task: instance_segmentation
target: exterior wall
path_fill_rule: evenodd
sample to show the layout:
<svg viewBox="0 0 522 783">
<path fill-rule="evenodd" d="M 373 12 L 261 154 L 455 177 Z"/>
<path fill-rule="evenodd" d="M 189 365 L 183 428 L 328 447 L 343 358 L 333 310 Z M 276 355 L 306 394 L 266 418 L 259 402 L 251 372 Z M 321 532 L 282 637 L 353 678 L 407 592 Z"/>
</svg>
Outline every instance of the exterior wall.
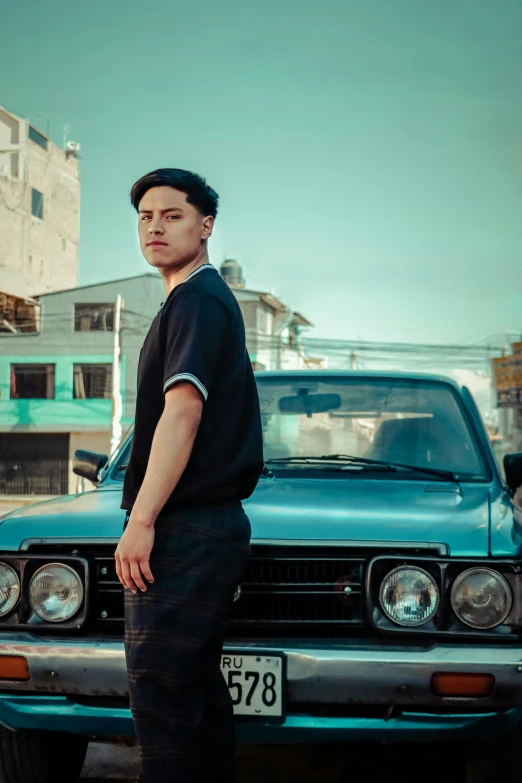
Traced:
<svg viewBox="0 0 522 783">
<path fill-rule="evenodd" d="M 18 178 L 24 167 L 22 166 L 20 146 L 22 138 L 26 140 L 28 131 L 28 122 L 12 115 L 0 108 L 0 177 L 8 178 L 13 177 Z M 9 152 L 12 148 L 14 153 Z"/>
<path fill-rule="evenodd" d="M 163 282 L 159 275 L 150 274 L 100 285 L 89 286 L 42 296 L 42 331 L 35 334 L 16 334 L 0 333 L 0 431 L 110 431 L 111 400 L 103 399 L 73 400 L 73 363 L 112 363 L 114 332 L 74 332 L 74 303 L 100 303 L 115 302 L 118 294 L 122 295 L 124 302 L 123 323 L 121 337 L 122 361 L 121 383 L 123 408 L 122 425 L 124 430 L 131 424 L 134 415 L 137 368 L 140 349 L 149 326 L 165 297 Z M 55 385 L 56 395 L 54 400 L 10 400 L 10 365 L 14 363 L 47 363 L 56 365 Z"/>
<path fill-rule="evenodd" d="M 30 139 L 29 143 L 28 170 L 27 207 L 30 224 L 29 228 L 27 266 L 25 270 L 25 280 L 31 296 L 48 292 L 77 286 L 78 280 L 79 189 L 78 161 L 50 142 L 49 149 L 45 151 Z M 35 188 L 44 194 L 44 220 L 31 216 L 31 189 Z"/>
<path fill-rule="evenodd" d="M 28 122 L 0 108 L 0 199 L 0 291 L 23 297 L 28 297 L 54 290 L 77 286 L 78 280 L 79 188 L 79 171 L 77 159 L 49 141 L 45 150 L 28 137 Z M 31 216 L 32 188 L 39 190 L 44 196 L 44 220 Z"/>
<path fill-rule="evenodd" d="M 73 399 L 73 364 L 78 363 L 112 363 L 112 354 L 97 354 L 93 353 L 72 355 L 40 354 L 20 354 L 0 355 L 0 431 L 41 432 L 68 432 L 75 430 L 110 429 L 111 415 L 111 399 Z M 55 399 L 10 399 L 10 364 L 55 364 Z M 122 360 L 122 375 L 126 369 L 126 356 Z M 121 390 L 125 401 L 125 389 Z"/>
<path fill-rule="evenodd" d="M 274 315 L 274 310 L 266 302 L 262 301 L 258 292 L 234 288 L 232 290 L 237 299 L 242 313 L 245 326 L 247 347 L 252 362 L 262 366 L 267 370 L 278 368 L 281 350 L 280 341 L 274 331 L 277 320 Z"/>
<path fill-rule="evenodd" d="M 43 306 L 42 321 L 42 337 L 46 346 L 52 346 L 57 353 L 64 344 L 68 346 L 67 353 L 96 354 L 110 354 L 112 362 L 113 340 L 113 332 L 74 332 L 74 307 L 76 303 L 104 303 L 115 302 L 118 295 L 123 297 L 123 318 L 121 335 L 122 367 L 121 386 L 124 391 L 122 425 L 124 429 L 133 419 L 134 413 L 137 371 L 140 350 L 149 327 L 161 304 L 166 299 L 162 278 L 155 274 L 147 274 L 137 277 L 50 294 L 40 298 Z M 0 355 L 3 349 L 0 335 Z M 23 338 L 15 336 L 17 340 Z"/>
<path fill-rule="evenodd" d="M 259 362 L 264 363 L 258 356 L 259 347 L 258 342 L 256 329 L 257 319 L 257 308 L 259 304 L 259 297 L 256 293 L 234 288 L 232 290 L 238 302 L 242 314 L 245 327 L 248 352 L 254 362 Z"/>
</svg>

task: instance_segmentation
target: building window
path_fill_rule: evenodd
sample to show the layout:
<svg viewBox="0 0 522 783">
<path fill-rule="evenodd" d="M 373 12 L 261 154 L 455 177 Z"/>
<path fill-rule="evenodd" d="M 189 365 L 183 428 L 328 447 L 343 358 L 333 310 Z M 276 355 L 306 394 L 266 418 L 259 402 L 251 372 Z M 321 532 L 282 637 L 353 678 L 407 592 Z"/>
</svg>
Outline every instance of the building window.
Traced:
<svg viewBox="0 0 522 783">
<path fill-rule="evenodd" d="M 268 319 L 266 310 L 262 307 L 257 308 L 256 321 L 256 327 L 258 334 L 267 334 Z"/>
<path fill-rule="evenodd" d="M 65 238 L 62 238 L 61 241 L 61 247 L 62 251 L 65 251 L 66 249 L 66 242 Z"/>
<path fill-rule="evenodd" d="M 32 205 L 31 207 L 32 215 L 38 218 L 43 220 L 44 195 L 39 191 L 33 188 L 32 189 Z"/>
<path fill-rule="evenodd" d="M 33 127 L 29 125 L 29 138 L 45 150 L 49 149 L 48 148 L 48 139 L 41 133 Z"/>
<path fill-rule="evenodd" d="M 74 364 L 74 399 L 110 399 L 111 395 L 112 375 L 112 364 Z"/>
<path fill-rule="evenodd" d="M 256 308 L 256 330 L 259 335 L 271 335 L 273 331 L 273 312 L 262 304 Z"/>
<path fill-rule="evenodd" d="M 96 303 L 83 304 L 75 304 L 75 331 L 113 331 L 114 325 L 114 304 Z"/>
<path fill-rule="evenodd" d="M 10 395 L 11 399 L 54 399 L 55 393 L 55 364 L 13 364 L 11 367 L 11 374 Z"/>
</svg>

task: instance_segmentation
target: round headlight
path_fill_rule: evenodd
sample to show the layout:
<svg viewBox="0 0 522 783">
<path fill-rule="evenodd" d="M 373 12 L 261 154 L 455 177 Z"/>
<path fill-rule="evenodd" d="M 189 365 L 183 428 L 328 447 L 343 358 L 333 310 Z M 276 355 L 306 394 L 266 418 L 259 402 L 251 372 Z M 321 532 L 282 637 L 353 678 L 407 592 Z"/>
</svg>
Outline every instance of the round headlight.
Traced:
<svg viewBox="0 0 522 783">
<path fill-rule="evenodd" d="M 39 617 L 49 622 L 62 622 L 68 620 L 76 614 L 82 604 L 83 596 L 83 587 L 80 577 L 72 568 L 63 564 L 52 563 L 44 566 L 37 570 L 31 580 L 29 587 L 29 599 L 31 607 Z"/>
<path fill-rule="evenodd" d="M 496 572 L 486 568 L 472 568 L 460 574 L 454 582 L 451 592 L 451 605 L 457 617 L 468 626 L 478 629 L 491 629 L 504 621 L 510 612 L 512 604 L 512 594 L 509 584 L 503 576 Z"/>
<path fill-rule="evenodd" d="M 380 590 L 380 603 L 385 614 L 398 625 L 410 627 L 423 625 L 433 617 L 437 610 L 439 603 L 439 591 L 436 583 L 432 576 L 421 568 L 409 566 L 395 568 L 383 580 Z"/>
<path fill-rule="evenodd" d="M 0 563 L 0 618 L 6 615 L 17 605 L 20 595 L 20 581 L 18 576 L 12 567 L 4 563 Z"/>
</svg>

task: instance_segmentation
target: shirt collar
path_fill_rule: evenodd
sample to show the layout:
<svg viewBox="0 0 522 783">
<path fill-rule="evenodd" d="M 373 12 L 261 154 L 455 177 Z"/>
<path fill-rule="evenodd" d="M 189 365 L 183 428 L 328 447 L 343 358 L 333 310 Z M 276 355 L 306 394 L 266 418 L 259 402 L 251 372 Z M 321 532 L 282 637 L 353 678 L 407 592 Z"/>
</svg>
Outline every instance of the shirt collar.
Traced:
<svg viewBox="0 0 522 783">
<path fill-rule="evenodd" d="M 210 263 L 202 265 L 201 266 L 197 268 L 191 273 L 189 275 L 185 280 L 184 283 L 202 271 L 208 269 L 215 269 L 215 267 Z M 165 302 L 162 302 L 158 311 L 158 314 L 161 310 Z"/>
<path fill-rule="evenodd" d="M 202 271 L 208 269 L 214 269 L 214 268 L 212 264 L 208 263 L 208 264 L 201 265 L 201 266 L 197 268 L 191 273 L 189 275 L 185 280 L 184 282 L 186 282 Z"/>
</svg>

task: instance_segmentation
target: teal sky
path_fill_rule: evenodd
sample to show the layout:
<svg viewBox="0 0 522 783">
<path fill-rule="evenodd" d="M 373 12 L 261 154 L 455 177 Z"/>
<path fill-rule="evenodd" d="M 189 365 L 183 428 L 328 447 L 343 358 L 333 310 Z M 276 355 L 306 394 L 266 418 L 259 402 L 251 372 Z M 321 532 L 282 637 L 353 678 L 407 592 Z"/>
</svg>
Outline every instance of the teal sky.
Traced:
<svg viewBox="0 0 522 783">
<path fill-rule="evenodd" d="M 270 0 L 258 4 L 237 0 L 175 2 L 98 0 L 86 2 L 21 0 L 1 7 L 0 104 L 46 130 L 40 113 L 56 116 L 51 135 L 59 143 L 64 123 L 70 126 L 69 137 L 82 143 L 80 283 L 137 274 L 148 269 L 138 250 L 128 191 L 137 177 L 158 166 L 188 167 L 204 175 L 221 196 L 221 209 L 211 247 L 211 260 L 218 265 L 226 255 L 242 261 L 249 286 L 272 291 L 315 323 L 314 336 L 377 340 L 459 342 L 522 329 L 522 2 L 515 0 Z"/>
</svg>

